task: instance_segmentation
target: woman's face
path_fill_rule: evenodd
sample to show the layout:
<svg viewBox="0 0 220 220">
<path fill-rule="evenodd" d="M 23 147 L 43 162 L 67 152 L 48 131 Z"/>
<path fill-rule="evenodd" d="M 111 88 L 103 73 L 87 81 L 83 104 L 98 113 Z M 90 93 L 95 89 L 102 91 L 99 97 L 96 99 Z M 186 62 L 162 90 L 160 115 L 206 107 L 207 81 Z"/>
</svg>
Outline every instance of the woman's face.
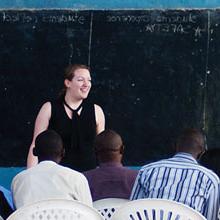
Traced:
<svg viewBox="0 0 220 220">
<path fill-rule="evenodd" d="M 71 96 L 78 100 L 84 99 L 87 98 L 88 95 L 91 88 L 91 79 L 90 72 L 86 69 L 78 69 L 74 71 L 74 76 L 71 81 L 67 79 L 64 82 L 67 89 L 66 91 L 68 94 L 69 92 Z"/>
</svg>

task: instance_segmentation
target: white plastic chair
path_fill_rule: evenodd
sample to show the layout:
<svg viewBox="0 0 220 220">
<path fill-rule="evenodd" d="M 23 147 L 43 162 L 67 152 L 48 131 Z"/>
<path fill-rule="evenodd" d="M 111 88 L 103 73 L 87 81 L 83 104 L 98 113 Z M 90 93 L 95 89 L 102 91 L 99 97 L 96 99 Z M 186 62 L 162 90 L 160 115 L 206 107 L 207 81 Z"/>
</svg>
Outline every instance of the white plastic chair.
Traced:
<svg viewBox="0 0 220 220">
<path fill-rule="evenodd" d="M 22 207 L 18 209 L 7 218 L 7 220 L 103 220 L 103 218 L 98 212 L 98 211 L 93 208 L 81 203 L 77 201 L 70 200 L 56 199 L 52 199 L 48 200 L 45 200 L 38 202 Z"/>
<path fill-rule="evenodd" d="M 111 219 L 112 220 L 205 220 L 206 218 L 204 217 L 199 213 L 195 210 L 181 203 L 163 199 L 140 199 L 138 200 L 130 201 L 116 210 L 114 214 Z"/>
<path fill-rule="evenodd" d="M 125 203 L 129 201 L 128 199 L 116 198 L 108 198 L 104 199 L 101 199 L 93 202 L 93 204 L 94 208 L 98 210 L 105 219 L 106 220 L 111 219 L 112 216 L 116 209 L 118 208 Z"/>
</svg>

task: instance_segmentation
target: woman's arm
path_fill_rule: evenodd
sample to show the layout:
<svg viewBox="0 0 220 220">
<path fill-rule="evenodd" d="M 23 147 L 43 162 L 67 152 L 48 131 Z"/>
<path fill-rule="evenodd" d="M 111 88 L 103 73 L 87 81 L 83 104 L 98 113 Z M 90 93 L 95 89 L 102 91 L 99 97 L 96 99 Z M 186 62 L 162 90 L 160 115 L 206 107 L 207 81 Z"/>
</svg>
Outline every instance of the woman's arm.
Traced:
<svg viewBox="0 0 220 220">
<path fill-rule="evenodd" d="M 51 103 L 49 102 L 45 102 L 47 103 L 44 103 L 39 112 L 36 119 L 35 124 L 33 137 L 31 145 L 29 149 L 29 151 L 27 159 L 27 168 L 29 168 L 36 165 L 38 163 L 38 159 L 37 157 L 33 155 L 33 149 L 35 145 L 35 140 L 38 134 L 42 132 L 48 128 L 49 122 L 51 115 Z"/>
<path fill-rule="evenodd" d="M 98 134 L 104 130 L 105 130 L 105 116 L 103 111 L 101 107 L 100 106 L 95 104 L 95 109 L 96 125 L 96 133 Z"/>
</svg>

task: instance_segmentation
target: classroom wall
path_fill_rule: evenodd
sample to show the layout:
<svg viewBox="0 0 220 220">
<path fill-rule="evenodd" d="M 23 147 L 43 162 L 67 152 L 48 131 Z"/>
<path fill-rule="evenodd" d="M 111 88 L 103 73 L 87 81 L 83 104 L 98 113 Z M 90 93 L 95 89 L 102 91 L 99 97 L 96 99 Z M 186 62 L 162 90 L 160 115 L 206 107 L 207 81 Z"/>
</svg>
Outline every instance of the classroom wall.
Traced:
<svg viewBox="0 0 220 220">
<path fill-rule="evenodd" d="M 9 188 L 11 178 L 24 167 L 29 144 L 31 139 L 35 116 L 41 104 L 46 100 L 55 96 L 59 91 L 62 85 L 62 71 L 65 65 L 76 60 L 91 64 L 93 68 L 95 81 L 93 95 L 105 111 L 108 125 L 121 133 L 126 141 L 127 152 L 125 164 L 130 165 L 141 165 L 148 161 L 167 156 L 167 149 L 174 135 L 177 126 L 195 125 L 206 129 L 210 136 L 209 142 L 214 146 L 218 146 L 220 142 L 218 138 L 220 117 L 218 113 L 219 105 L 218 95 L 219 91 L 219 66 L 218 41 L 220 33 L 220 12 L 216 9 L 220 7 L 220 0 L 203 0 L 191 1 L 181 0 L 117 1 L 58 1 L 53 0 L 49 1 L 1 0 L 0 4 L 1 12 L 0 17 L 1 35 L 0 44 L 1 50 L 0 54 L 2 71 L 0 80 L 2 105 L 0 111 L 6 113 L 1 115 L 2 126 L 0 135 L 1 143 L 0 165 L 5 168 L 0 169 L 0 183 Z M 63 15 L 69 14 L 84 18 L 83 24 L 75 22 L 55 22 L 49 17 L 55 14 L 61 19 Z M 94 24 L 91 49 L 92 53 L 88 57 L 88 47 L 91 30 L 91 16 Z M 40 41 L 46 33 L 50 37 L 41 45 Z M 44 59 L 37 55 L 40 51 L 44 50 Z M 63 57 L 57 62 L 57 53 L 62 53 Z M 173 24 L 168 18 L 181 19 Z M 123 64 L 119 58 L 125 57 L 128 63 Z M 49 78 L 55 75 L 58 77 L 52 83 Z M 122 22 L 125 17 L 132 19 L 131 22 Z M 164 18 L 163 22 L 158 25 L 158 18 Z M 53 47 L 63 44 L 63 48 Z M 51 83 L 49 89 L 45 81 Z M 7 132 L 15 128 L 15 133 Z M 148 143 L 147 151 L 142 153 Z M 147 126 L 140 125 L 143 121 Z M 77 42 L 75 49 L 71 48 Z M 158 49 L 163 47 L 163 53 Z M 161 147 L 152 149 L 156 145 Z M 18 118 L 18 113 L 23 116 Z M 131 68 L 130 63 L 135 64 Z M 23 56 L 19 55 L 22 50 Z M 148 116 L 143 118 L 144 113 Z"/>
</svg>

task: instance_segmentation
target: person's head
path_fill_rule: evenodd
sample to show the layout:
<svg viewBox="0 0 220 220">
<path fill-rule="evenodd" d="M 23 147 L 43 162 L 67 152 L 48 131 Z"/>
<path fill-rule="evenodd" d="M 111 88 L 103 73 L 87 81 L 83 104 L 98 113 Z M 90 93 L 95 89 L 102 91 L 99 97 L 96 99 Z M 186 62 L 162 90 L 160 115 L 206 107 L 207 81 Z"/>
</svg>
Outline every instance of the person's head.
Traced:
<svg viewBox="0 0 220 220">
<path fill-rule="evenodd" d="M 205 151 L 205 142 L 203 133 L 197 129 L 193 128 L 188 128 L 184 130 L 177 139 L 176 146 L 176 150 L 177 152 L 181 152 L 190 153 L 195 159 L 199 159 L 201 156 Z"/>
<path fill-rule="evenodd" d="M 77 100 L 79 100 L 87 98 L 91 88 L 91 81 L 90 68 L 85 65 L 77 64 L 70 64 L 66 69 L 64 75 L 64 87 L 63 92 L 64 94 L 68 93 L 72 96 Z"/>
<path fill-rule="evenodd" d="M 60 162 L 64 155 L 64 149 L 62 140 L 59 134 L 57 133 L 53 130 L 45 130 L 36 137 L 35 142 L 35 147 L 33 148 L 33 152 L 34 156 L 38 156 L 38 158 L 40 162 L 44 160 L 51 160 L 58 163 Z"/>
<path fill-rule="evenodd" d="M 95 149 L 96 154 L 99 162 L 121 162 L 122 156 L 124 151 L 124 147 L 122 139 L 120 135 L 114 131 L 109 129 L 108 129 L 106 130 L 105 130 L 96 136 L 94 143 Z"/>
</svg>

